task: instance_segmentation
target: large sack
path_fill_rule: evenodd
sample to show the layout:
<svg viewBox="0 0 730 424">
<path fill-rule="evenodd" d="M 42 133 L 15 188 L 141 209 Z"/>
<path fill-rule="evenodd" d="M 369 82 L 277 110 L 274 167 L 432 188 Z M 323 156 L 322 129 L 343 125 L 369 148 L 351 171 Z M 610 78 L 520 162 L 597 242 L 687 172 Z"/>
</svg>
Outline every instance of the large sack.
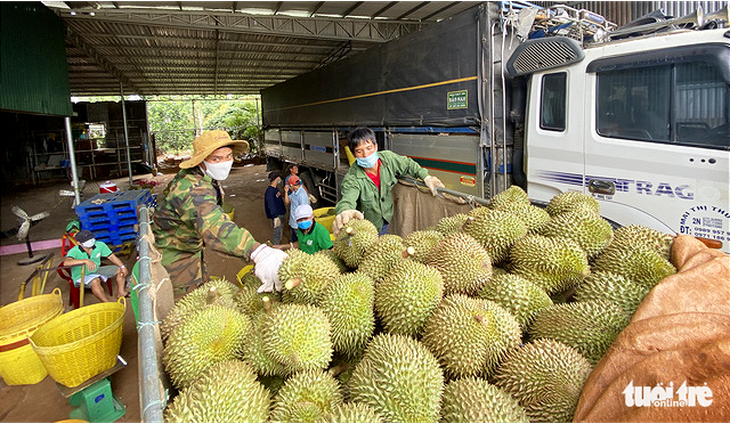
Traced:
<svg viewBox="0 0 730 424">
<path fill-rule="evenodd" d="M 630 324 L 622 331 L 586 381 L 573 420 L 578 422 L 730 422 L 730 256 L 716 250 L 708 249 L 691 237 L 679 236 L 672 247 L 672 262 L 681 271 L 664 279 L 649 293 L 637 310 Z M 645 406 L 642 401 L 645 389 L 649 398 L 660 402 Z"/>
<path fill-rule="evenodd" d="M 414 231 L 422 230 L 437 223 L 442 218 L 460 213 L 466 213 L 472 209 L 472 205 L 466 204 L 465 199 L 444 194 L 434 197 L 428 189 L 400 182 L 393 187 L 392 194 L 394 202 L 394 214 L 390 222 L 389 233 L 404 237 Z"/>
</svg>

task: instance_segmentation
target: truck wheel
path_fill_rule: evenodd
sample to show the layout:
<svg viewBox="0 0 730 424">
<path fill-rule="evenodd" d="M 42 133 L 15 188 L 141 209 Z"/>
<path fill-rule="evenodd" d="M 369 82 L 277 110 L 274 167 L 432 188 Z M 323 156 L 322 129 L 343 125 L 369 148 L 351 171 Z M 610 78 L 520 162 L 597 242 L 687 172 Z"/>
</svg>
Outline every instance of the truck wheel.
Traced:
<svg viewBox="0 0 730 424">
<path fill-rule="evenodd" d="M 312 208 L 316 210 L 316 206 L 320 203 L 320 196 L 317 188 L 314 183 L 310 171 L 304 171 L 299 174 L 299 176 L 306 188 L 309 194 L 313 195 L 317 199 L 315 203 L 311 204 Z"/>
</svg>

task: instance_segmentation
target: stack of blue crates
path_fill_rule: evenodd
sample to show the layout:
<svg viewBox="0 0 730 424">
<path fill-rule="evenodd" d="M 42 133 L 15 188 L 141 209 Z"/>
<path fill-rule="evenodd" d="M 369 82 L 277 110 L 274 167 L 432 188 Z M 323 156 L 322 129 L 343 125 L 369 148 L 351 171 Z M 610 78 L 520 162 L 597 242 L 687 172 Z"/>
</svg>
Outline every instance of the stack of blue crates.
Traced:
<svg viewBox="0 0 730 424">
<path fill-rule="evenodd" d="M 118 247 L 136 238 L 136 226 L 138 222 L 138 207 L 144 205 L 150 205 L 154 198 L 148 189 L 99 194 L 75 207 L 82 229 L 92 231 L 96 239 L 104 242 L 111 247 Z"/>
</svg>

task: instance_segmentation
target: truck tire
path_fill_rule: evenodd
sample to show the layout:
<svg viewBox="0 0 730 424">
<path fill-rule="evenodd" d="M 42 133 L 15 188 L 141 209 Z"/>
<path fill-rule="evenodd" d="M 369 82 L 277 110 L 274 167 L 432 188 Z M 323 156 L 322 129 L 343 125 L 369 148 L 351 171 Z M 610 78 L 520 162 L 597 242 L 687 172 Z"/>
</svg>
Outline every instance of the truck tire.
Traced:
<svg viewBox="0 0 730 424">
<path fill-rule="evenodd" d="M 307 190 L 309 194 L 313 195 L 316 199 L 316 202 L 312 203 L 311 205 L 313 209 L 317 209 L 316 208 L 320 202 L 320 197 L 319 192 L 313 181 L 310 171 L 304 171 L 299 174 L 299 178 L 301 179 Z"/>
</svg>

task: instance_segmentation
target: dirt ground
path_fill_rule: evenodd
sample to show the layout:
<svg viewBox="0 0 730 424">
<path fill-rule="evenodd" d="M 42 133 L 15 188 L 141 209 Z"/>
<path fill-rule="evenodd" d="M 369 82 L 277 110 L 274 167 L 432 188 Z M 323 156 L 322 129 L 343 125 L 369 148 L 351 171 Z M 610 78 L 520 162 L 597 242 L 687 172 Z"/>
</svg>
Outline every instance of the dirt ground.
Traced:
<svg viewBox="0 0 730 424">
<path fill-rule="evenodd" d="M 18 205 L 30 215 L 49 210 L 51 215 L 33 226 L 30 233 L 31 241 L 60 239 L 68 222 L 76 217 L 68 199 L 58 195 L 58 190 L 67 188 L 67 184 L 58 183 L 42 186 L 3 196 L 0 211 L 0 230 L 6 231 L 18 225 L 17 217 L 11 213 L 11 206 Z M 52 422 L 68 419 L 72 407 L 49 375 L 40 383 L 33 385 L 10 386 L 0 382 L 0 422 Z M 248 165 L 234 166 L 229 178 L 223 184 L 227 199 L 235 208 L 234 221 L 251 232 L 257 241 L 266 242 L 271 236 L 270 222 L 265 217 L 263 203 L 265 189 L 268 185 L 266 165 Z M 123 327 L 123 340 L 120 354 L 129 364 L 112 376 L 112 391 L 127 408 L 127 413 L 116 422 L 141 422 L 139 395 L 137 348 L 137 335 L 133 314 L 128 304 Z M 19 266 L 17 262 L 29 256 L 24 252 L 0 257 L 0 305 L 6 305 L 17 300 L 21 283 L 32 273 L 36 265 Z M 240 269 L 247 264 L 240 259 L 225 256 L 211 252 L 205 252 L 209 271 L 212 276 L 223 276 L 233 280 Z M 68 284 L 53 271 L 47 280 L 45 293 L 49 293 L 56 287 L 60 288 L 68 311 Z M 144 179 L 160 183 L 153 190 L 159 197 L 174 173 L 161 175 L 135 176 L 135 180 Z M 54 252 L 53 262 L 54 266 L 61 262 L 61 248 L 34 252 L 34 256 Z M 0 238 L 0 245 L 6 246 L 20 243 L 15 236 Z M 128 256 L 120 256 L 130 270 L 134 264 L 135 253 Z M 113 180 L 121 190 L 129 187 L 128 178 Z M 85 191 L 90 196 L 97 192 L 99 182 L 89 184 Z M 85 296 L 85 304 L 99 302 L 88 290 Z M 30 286 L 25 289 L 25 297 L 30 296 Z M 283 242 L 288 242 L 288 233 L 286 229 Z"/>
</svg>

